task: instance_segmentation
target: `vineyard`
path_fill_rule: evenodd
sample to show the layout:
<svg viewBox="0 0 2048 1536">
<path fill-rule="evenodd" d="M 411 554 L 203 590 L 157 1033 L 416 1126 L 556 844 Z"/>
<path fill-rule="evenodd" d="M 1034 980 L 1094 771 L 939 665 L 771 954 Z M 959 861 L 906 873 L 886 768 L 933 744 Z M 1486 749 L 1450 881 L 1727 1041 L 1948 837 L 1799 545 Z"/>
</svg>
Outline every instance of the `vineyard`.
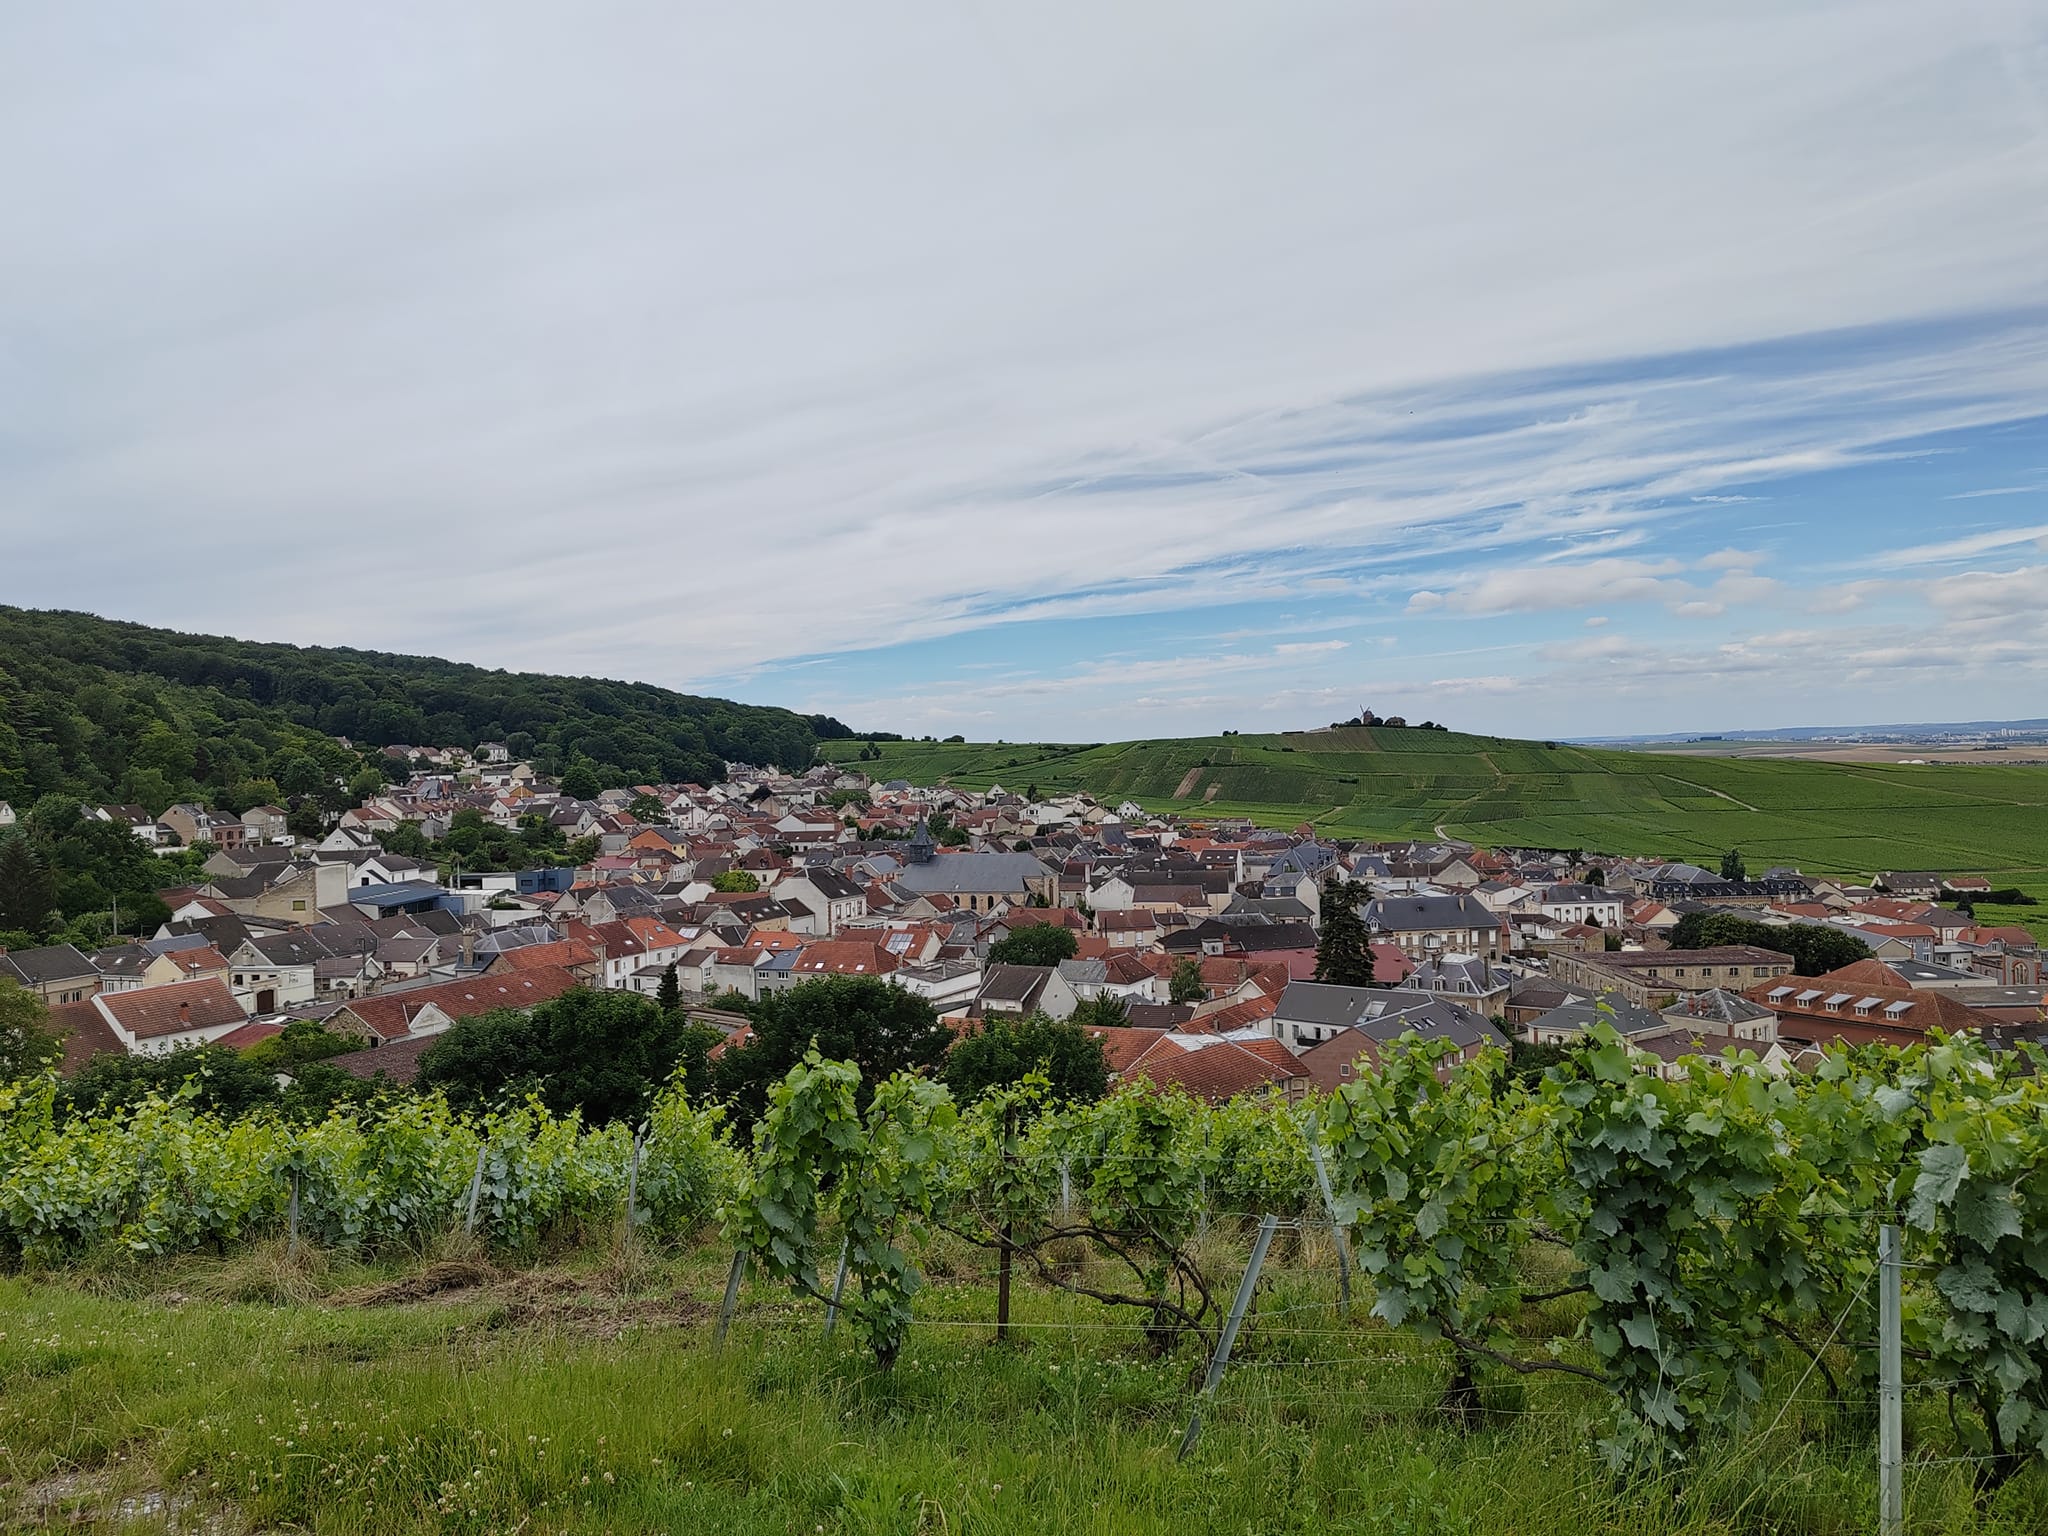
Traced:
<svg viewBox="0 0 2048 1536">
<path fill-rule="evenodd" d="M 1705 1070 L 1672 1082 L 1634 1072 L 1619 1041 L 1607 1037 L 1536 1084 L 1523 1084 L 1492 1058 L 1451 1069 L 1430 1045 L 1396 1048 L 1380 1072 L 1306 1105 L 1122 1093 L 1090 1106 L 1053 1106 L 1032 1082 L 964 1107 L 921 1078 L 864 1084 L 850 1064 L 810 1059 L 779 1084 L 751 1138 L 733 1137 L 719 1113 L 665 1093 L 644 1125 L 593 1129 L 529 1106 L 467 1119 L 430 1100 L 301 1128 L 262 1118 L 225 1122 L 161 1101 L 120 1117 L 58 1121 L 47 1082 L 0 1089 L 0 1254 L 41 1282 L 262 1249 L 300 1266 L 427 1251 L 459 1234 L 492 1266 L 603 1245 L 692 1291 L 693 1370 L 723 1371 L 799 1327 L 811 1341 L 781 1366 L 849 1393 L 849 1417 L 883 1393 L 899 1413 L 922 1351 L 999 1338 L 1025 1352 L 1062 1341 L 1102 1393 L 1103 1433 L 1158 1419 L 1151 1458 L 1187 1451 L 1187 1475 L 1285 1400 L 1285 1421 L 1366 1436 L 1360 1415 L 1476 1446 L 1565 1430 L 1605 1494 L 1700 1485 L 1792 1430 L 1869 1460 L 1878 1401 L 1879 1228 L 1897 1226 L 1911 1505 L 2039 1529 L 2048 1495 L 2048 1096 L 2035 1057 L 1987 1057 L 1967 1040 L 1838 1054 L 1810 1079 Z M 536 1491 L 492 1473 L 475 1491 L 388 1488 L 417 1525 L 485 1529 Z M 231 1491 L 263 1518 L 307 1519 L 319 1492 L 280 1448 Z M 12 1328 L 0 1338 L 0 1378 L 11 1391 L 50 1369 Z M 672 1455 L 715 1468 L 722 1449 L 693 1440 Z M 27 1420 L 0 1420 L 0 1445 L 32 1438 Z M 1792 1528 L 1834 1529 L 1823 1499 Z M 192 1467 L 211 1465 L 192 1439 L 178 1453 Z M 990 1391 L 1021 1365 L 990 1365 Z"/>
<path fill-rule="evenodd" d="M 1308 820 L 1324 835 L 1342 838 L 1432 838 L 1438 829 L 1489 847 L 1526 845 L 1688 859 L 1713 865 L 1728 847 L 1743 848 L 1753 869 L 1791 863 L 1810 873 L 1867 877 L 1881 868 L 1997 872 L 1997 884 L 2048 888 L 2048 767 L 2009 765 L 1863 765 L 1784 759 L 1686 758 L 1449 732 L 1354 728 L 1279 736 L 1249 735 L 1070 745 L 886 742 L 878 760 L 860 761 L 860 742 L 830 742 L 821 750 L 875 777 L 982 790 L 996 783 L 1013 792 L 1086 790 L 1112 807 L 1129 797 L 1150 810 L 1194 817 L 1237 816 L 1284 829 Z"/>
</svg>

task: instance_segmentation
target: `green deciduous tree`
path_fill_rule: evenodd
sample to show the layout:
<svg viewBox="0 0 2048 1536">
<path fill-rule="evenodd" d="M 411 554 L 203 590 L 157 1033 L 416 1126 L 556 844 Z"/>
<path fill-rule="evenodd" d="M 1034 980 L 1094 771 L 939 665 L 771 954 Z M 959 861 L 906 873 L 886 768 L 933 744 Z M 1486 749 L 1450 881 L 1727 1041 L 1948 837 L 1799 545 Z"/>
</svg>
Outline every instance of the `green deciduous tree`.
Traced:
<svg viewBox="0 0 2048 1536">
<path fill-rule="evenodd" d="M 1076 955 L 1078 948 L 1078 937 L 1074 931 L 1060 925 L 1047 923 L 1028 923 L 1011 929 L 1007 936 L 991 945 L 988 957 L 990 963 L 1036 966 L 1053 966 Z"/>
<path fill-rule="evenodd" d="M 305 1065 L 363 1048 L 363 1040 L 331 1031 L 315 1019 L 293 1019 L 286 1024 L 281 1032 L 244 1049 L 245 1058 L 274 1073 L 293 1073 Z"/>
<path fill-rule="evenodd" d="M 563 774 L 560 781 L 560 790 L 564 796 L 579 800 L 593 800 L 604 788 L 591 764 L 579 761 L 570 765 Z"/>
<path fill-rule="evenodd" d="M 277 1106 L 279 1096 L 274 1074 L 229 1046 L 204 1045 L 152 1056 L 105 1054 L 93 1057 L 60 1089 L 58 1109 L 69 1116 L 99 1115 L 115 1109 L 131 1108 L 153 1095 L 166 1097 L 186 1090 L 193 1107 L 231 1119 Z"/>
<path fill-rule="evenodd" d="M 1747 878 L 1743 856 L 1739 849 L 1731 848 L 1724 853 L 1720 865 L 1720 874 L 1724 880 L 1740 882 Z"/>
<path fill-rule="evenodd" d="M 62 1055 L 61 1039 L 49 1021 L 47 1008 L 41 998 L 8 977 L 0 977 L 0 1082 L 10 1081 L 41 1071 L 55 1063 Z"/>
<path fill-rule="evenodd" d="M 1130 1021 L 1127 1002 L 1113 993 L 1103 992 L 1094 997 L 1082 999 L 1070 1016 L 1070 1022 L 1084 1029 L 1127 1027 Z"/>
<path fill-rule="evenodd" d="M 1075 1102 L 1094 1102 L 1108 1089 L 1108 1073 L 1101 1045 L 1075 1020 L 1056 1021 L 1040 1013 L 1019 1020 L 993 1019 L 958 1040 L 947 1056 L 941 1075 L 957 1102 L 972 1103 L 994 1090 L 1016 1086 L 1036 1072 L 1046 1079 L 1052 1099 Z"/>
<path fill-rule="evenodd" d="M 1812 923 L 1767 924 L 1729 912 L 1689 913 L 1670 931 L 1670 944 L 1675 949 L 1694 949 L 1725 945 L 1754 945 L 1793 957 L 1796 974 L 1816 977 L 1872 955 L 1866 942 L 1837 928 Z"/>
<path fill-rule="evenodd" d="M 1183 959 L 1176 964 L 1169 975 L 1169 1000 L 1177 1005 L 1198 1003 L 1205 997 L 1206 991 L 1199 964 L 1191 959 Z"/>
<path fill-rule="evenodd" d="M 711 1067 L 712 1095 L 729 1105 L 737 1119 L 751 1126 L 767 1109 L 769 1087 L 783 1078 L 814 1047 L 828 1059 L 855 1062 L 865 1083 L 877 1082 L 899 1071 L 930 1072 L 938 1069 L 953 1038 L 927 1000 L 874 976 L 822 977 L 766 996 L 751 1007 L 751 1037 L 745 1045 L 725 1051 Z"/>
<path fill-rule="evenodd" d="M 760 889 L 760 882 L 752 872 L 734 867 L 720 872 L 711 880 L 714 890 L 724 893 L 754 893 Z"/>
<path fill-rule="evenodd" d="M 285 794 L 293 796 L 317 795 L 327 787 L 327 777 L 311 757 L 302 754 L 289 757 L 280 765 L 277 775 L 277 783 Z"/>
<path fill-rule="evenodd" d="M 484 1108 L 535 1095 L 554 1113 L 581 1112 L 587 1122 L 638 1121 L 679 1067 L 687 1074 L 695 1057 L 699 1069 L 711 1041 L 677 1016 L 664 1013 L 653 1000 L 634 993 L 576 988 L 525 1013 L 498 1009 L 456 1024 L 422 1055 L 418 1080 L 421 1089 L 440 1089 L 457 1106 Z"/>
</svg>

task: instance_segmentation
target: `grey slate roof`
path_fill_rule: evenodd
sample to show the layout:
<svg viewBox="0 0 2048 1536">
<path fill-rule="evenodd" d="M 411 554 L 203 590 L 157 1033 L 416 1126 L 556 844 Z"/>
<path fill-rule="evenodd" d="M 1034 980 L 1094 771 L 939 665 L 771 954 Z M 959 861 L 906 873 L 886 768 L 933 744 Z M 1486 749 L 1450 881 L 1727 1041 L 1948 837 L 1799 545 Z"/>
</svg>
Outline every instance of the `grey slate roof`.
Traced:
<svg viewBox="0 0 2048 1536">
<path fill-rule="evenodd" d="M 1476 994 L 1498 990 L 1509 985 L 1510 977 L 1506 969 L 1479 957 L 1459 956 L 1426 961 L 1407 978 L 1407 986 L 1414 990 Z"/>
<path fill-rule="evenodd" d="M 822 896 L 829 900 L 848 900 L 862 896 L 864 888 L 844 875 L 830 869 L 810 869 L 805 872 L 805 877 Z"/>
<path fill-rule="evenodd" d="M 1026 881 L 1048 879 L 1055 873 L 1033 855 L 1009 853 L 957 853 L 934 857 L 929 863 L 911 863 L 896 877 L 895 884 L 917 894 L 1014 894 L 1026 890 Z"/>
<path fill-rule="evenodd" d="M 1014 1003 L 1027 1008 L 1035 1002 L 1053 971 L 1052 967 L 1041 967 L 999 964 L 988 967 L 978 1000 L 992 1000 Z"/>
<path fill-rule="evenodd" d="M 1716 988 L 1684 998 L 1663 1011 L 1666 1020 L 1680 1020 L 1688 1024 L 1729 1026 L 1773 1017 L 1773 1011 L 1737 993 Z"/>
<path fill-rule="evenodd" d="M 277 934 L 254 936 L 247 941 L 247 947 L 252 948 L 269 964 L 284 966 L 301 966 L 315 964 L 332 953 L 327 945 L 313 938 L 310 931 L 293 931 Z"/>
<path fill-rule="evenodd" d="M 1596 1000 L 1576 1000 L 1562 1004 L 1521 1027 L 1530 1030 L 1570 1030 L 1584 1032 L 1600 1021 L 1608 1022 L 1626 1037 L 1661 1033 L 1669 1027 L 1668 1021 L 1657 1014 L 1614 995 L 1608 995 Z"/>
<path fill-rule="evenodd" d="M 1379 897 L 1367 902 L 1362 912 L 1369 927 L 1377 931 L 1408 932 L 1463 928 L 1498 928 L 1499 918 L 1475 898 L 1465 893 L 1452 894 L 1422 894 Z"/>
<path fill-rule="evenodd" d="M 91 962 L 102 978 L 139 977 L 143 970 L 157 957 L 140 943 L 128 943 L 96 951 L 90 956 Z"/>
<path fill-rule="evenodd" d="M 352 906 L 369 906 L 381 909 L 436 899 L 444 893 L 438 885 L 422 881 L 399 882 L 356 887 L 347 892 L 346 903 Z"/>
<path fill-rule="evenodd" d="M 96 977 L 98 973 L 86 955 L 69 943 L 10 951 L 0 955 L 0 974 L 11 972 L 26 986 L 43 986 L 65 981 Z"/>
<path fill-rule="evenodd" d="M 1500 1037 L 1483 1016 L 1449 999 L 1432 994 L 1404 989 L 1347 986 L 1299 981 L 1290 983 L 1279 999 L 1274 1019 L 1276 1024 L 1295 1023 L 1325 1028 L 1356 1028 L 1382 1044 L 1411 1032 L 1428 1039 L 1447 1039 L 1462 1048 L 1477 1043 L 1499 1043 Z"/>
</svg>

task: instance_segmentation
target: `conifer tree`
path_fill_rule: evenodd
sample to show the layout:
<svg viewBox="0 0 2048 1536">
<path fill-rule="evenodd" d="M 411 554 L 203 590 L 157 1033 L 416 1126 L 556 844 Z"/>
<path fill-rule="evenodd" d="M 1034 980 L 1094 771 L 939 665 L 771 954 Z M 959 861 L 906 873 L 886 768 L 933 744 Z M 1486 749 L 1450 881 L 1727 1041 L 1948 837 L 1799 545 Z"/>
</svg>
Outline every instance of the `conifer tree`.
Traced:
<svg viewBox="0 0 2048 1536">
<path fill-rule="evenodd" d="M 1373 983 L 1373 962 L 1366 925 L 1358 908 L 1368 893 L 1363 885 L 1343 878 L 1334 869 L 1325 876 L 1322 889 L 1315 981 L 1360 986 Z"/>
</svg>

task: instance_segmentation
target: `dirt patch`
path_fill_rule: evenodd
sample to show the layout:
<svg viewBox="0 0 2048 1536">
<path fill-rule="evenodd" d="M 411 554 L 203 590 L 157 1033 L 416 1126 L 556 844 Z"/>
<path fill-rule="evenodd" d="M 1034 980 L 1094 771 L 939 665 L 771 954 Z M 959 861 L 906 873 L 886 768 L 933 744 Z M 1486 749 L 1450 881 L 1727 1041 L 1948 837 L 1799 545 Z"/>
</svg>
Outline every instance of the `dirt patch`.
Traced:
<svg viewBox="0 0 2048 1536">
<path fill-rule="evenodd" d="M 334 1300 L 343 1305 L 372 1306 L 394 1305 L 424 1300 L 451 1292 L 466 1291 L 494 1283 L 504 1277 L 493 1265 L 477 1260 L 459 1259 L 436 1262 L 414 1274 L 386 1282 L 339 1293 Z"/>
<path fill-rule="evenodd" d="M 1206 804 L 1216 799 L 1221 789 L 1221 784 L 1210 784 L 1204 792 L 1204 803 Z"/>
<path fill-rule="evenodd" d="M 58 1474 L 24 1486 L 13 1499 L 13 1512 L 41 1524 L 57 1522 L 80 1527 L 121 1527 L 146 1521 L 153 1528 L 215 1536 L 237 1528 L 240 1522 L 221 1510 L 202 1507 L 190 1494 L 152 1489 L 116 1496 L 110 1475 L 102 1470 Z"/>
<path fill-rule="evenodd" d="M 527 1327 L 548 1328 L 602 1340 L 614 1340 L 630 1332 L 670 1328 L 685 1328 L 704 1325 L 714 1318 L 718 1308 L 690 1298 L 664 1298 L 613 1304 L 555 1298 L 551 1300 L 516 1299 L 492 1310 L 488 1324 L 491 1329 Z"/>
<path fill-rule="evenodd" d="M 1187 772 L 1176 788 L 1171 799 L 1185 799 L 1192 795 L 1201 778 L 1204 770 L 1198 767 Z"/>
<path fill-rule="evenodd" d="M 715 1306 L 685 1296 L 633 1295 L 630 1287 L 603 1273 L 581 1274 L 552 1271 L 507 1272 L 477 1259 L 455 1259 L 434 1263 L 416 1273 L 336 1295 L 335 1303 L 352 1306 L 396 1306 L 412 1304 L 460 1303 L 482 1307 L 481 1329 L 488 1332 L 519 1328 L 553 1329 L 599 1339 L 613 1339 L 633 1330 L 691 1327 L 708 1323 L 716 1314 Z"/>
</svg>

